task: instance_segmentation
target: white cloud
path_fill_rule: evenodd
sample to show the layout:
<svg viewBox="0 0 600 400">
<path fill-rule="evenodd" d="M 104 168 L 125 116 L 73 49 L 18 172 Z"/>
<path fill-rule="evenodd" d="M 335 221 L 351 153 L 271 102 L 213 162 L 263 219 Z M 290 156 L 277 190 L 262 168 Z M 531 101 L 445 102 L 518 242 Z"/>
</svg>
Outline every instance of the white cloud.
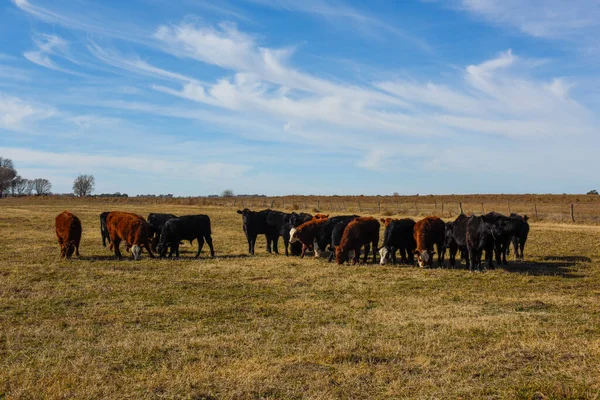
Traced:
<svg viewBox="0 0 600 400">
<path fill-rule="evenodd" d="M 55 113 L 52 109 L 40 107 L 30 104 L 18 98 L 9 96 L 1 92 L 0 93 L 0 128 L 12 130 L 20 130 L 26 122 L 48 118 L 54 115 Z"/>
<path fill-rule="evenodd" d="M 77 76 L 85 76 L 78 72 L 63 68 L 56 64 L 50 57 L 50 55 L 57 55 L 72 61 L 74 60 L 69 56 L 68 43 L 63 39 L 55 35 L 42 34 L 35 38 L 34 41 L 39 50 L 25 52 L 23 55 L 26 59 L 33 63 L 44 67 L 50 69 Z"/>
</svg>

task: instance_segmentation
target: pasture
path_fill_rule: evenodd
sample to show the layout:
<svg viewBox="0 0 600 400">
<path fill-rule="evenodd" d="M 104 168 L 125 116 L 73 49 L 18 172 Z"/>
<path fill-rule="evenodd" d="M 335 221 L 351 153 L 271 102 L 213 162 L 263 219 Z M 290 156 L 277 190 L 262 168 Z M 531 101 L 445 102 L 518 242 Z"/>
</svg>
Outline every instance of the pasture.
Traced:
<svg viewBox="0 0 600 400">
<path fill-rule="evenodd" d="M 444 398 L 598 399 L 600 389 L 600 226 L 531 220 L 531 231 L 525 252 L 525 262 L 513 262 L 512 248 L 509 266 L 474 274 L 464 269 L 433 269 L 387 265 L 340 266 L 322 259 L 289 257 L 266 254 L 264 236 L 259 237 L 255 256 L 247 256 L 247 245 L 236 208 L 136 202 L 1 200 L 0 209 L 0 399 L 80 398 L 217 399 Z M 101 244 L 98 215 L 109 210 L 131 211 L 146 216 L 150 212 L 171 212 L 178 215 L 203 213 L 211 216 L 216 258 L 208 259 L 206 245 L 199 259 L 193 259 L 195 247 L 185 243 L 179 260 L 151 260 L 144 251 L 142 261 L 118 260 Z M 81 258 L 61 262 L 54 229 L 54 217 L 67 208 L 82 220 Z"/>
</svg>

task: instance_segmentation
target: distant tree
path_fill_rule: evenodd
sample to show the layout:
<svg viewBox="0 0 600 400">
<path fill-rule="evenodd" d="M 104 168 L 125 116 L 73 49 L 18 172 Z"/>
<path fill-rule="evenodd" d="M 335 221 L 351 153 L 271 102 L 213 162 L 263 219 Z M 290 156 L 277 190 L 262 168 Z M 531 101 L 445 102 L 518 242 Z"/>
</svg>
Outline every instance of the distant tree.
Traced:
<svg viewBox="0 0 600 400">
<path fill-rule="evenodd" d="M 234 192 L 232 190 L 228 189 L 222 192 L 221 197 L 232 197 L 234 196 Z"/>
<path fill-rule="evenodd" d="M 95 179 L 93 175 L 79 175 L 74 181 L 73 186 L 73 190 L 74 194 L 80 197 L 85 197 L 90 195 L 93 193 L 95 184 Z"/>
<path fill-rule="evenodd" d="M 34 184 L 33 183 L 33 188 L 35 191 L 37 196 L 46 195 L 50 194 L 51 188 L 52 186 L 50 182 L 46 179 L 41 178 L 37 178 L 33 180 Z"/>
<path fill-rule="evenodd" d="M 0 157 L 0 199 L 4 196 L 5 192 L 7 192 L 11 186 L 12 182 L 17 175 L 17 173 L 12 162 L 12 160 L 5 158 Z"/>
<path fill-rule="evenodd" d="M 393 196 L 397 197 L 401 195 L 397 192 L 395 192 L 394 191 Z"/>
<path fill-rule="evenodd" d="M 24 193 L 27 196 L 31 196 L 33 193 L 35 186 L 35 180 L 27 179 L 26 178 Z"/>
<path fill-rule="evenodd" d="M 29 180 L 21 177 L 22 176 L 17 175 L 13 180 L 11 184 L 11 195 L 20 197 L 20 196 L 25 196 L 28 185 Z"/>
<path fill-rule="evenodd" d="M 587 194 L 588 195 L 598 195 L 599 193 L 598 191 L 594 189 L 594 190 L 589 191 Z"/>
</svg>

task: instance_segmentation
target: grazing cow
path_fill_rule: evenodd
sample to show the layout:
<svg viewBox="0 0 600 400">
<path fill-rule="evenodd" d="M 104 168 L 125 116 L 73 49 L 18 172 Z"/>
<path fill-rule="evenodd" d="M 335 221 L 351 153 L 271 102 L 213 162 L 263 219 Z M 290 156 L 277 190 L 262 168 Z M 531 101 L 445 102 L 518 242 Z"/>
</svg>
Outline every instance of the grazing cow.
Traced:
<svg viewBox="0 0 600 400">
<path fill-rule="evenodd" d="M 139 260 L 141 257 L 142 246 L 146 249 L 150 257 L 154 258 L 149 241 L 149 227 L 145 220 L 139 215 L 125 212 L 113 211 L 108 214 L 106 221 L 108 231 L 111 245 L 111 249 L 114 249 L 115 255 L 119 260 L 123 258 L 119 248 L 121 240 L 125 241 L 127 247 L 132 246 L 131 250 L 134 260 Z"/>
<path fill-rule="evenodd" d="M 445 246 L 449 251 L 449 263 L 451 267 L 454 267 L 456 263 L 456 255 L 459 249 L 461 252 L 461 258 L 466 259 L 466 266 L 469 267 L 470 263 L 467 256 L 466 233 L 468 217 L 464 214 L 460 214 L 453 222 L 446 223 L 445 236 Z"/>
<path fill-rule="evenodd" d="M 268 224 L 267 217 L 272 210 L 268 209 L 260 211 L 252 211 L 246 208 L 243 210 L 237 210 L 237 213 L 242 215 L 243 229 L 247 238 L 249 253 L 253 255 L 254 254 L 256 239 L 259 234 L 265 234 L 266 240 L 267 241 L 266 248 L 267 252 L 271 253 L 271 244 L 273 244 L 273 249 L 277 254 L 277 240 L 278 234 L 276 228 Z"/>
<path fill-rule="evenodd" d="M 211 236 L 211 227 L 210 218 L 206 215 L 188 215 L 170 219 L 165 223 L 161 233 L 157 249 L 160 257 L 165 257 L 167 251 L 170 247 L 169 256 L 170 258 L 174 251 L 179 258 L 179 245 L 182 240 L 189 240 L 191 243 L 195 238 L 198 242 L 198 249 L 195 257 L 198 258 L 205 241 L 208 245 L 210 249 L 210 255 L 214 258 L 214 249 Z"/>
<path fill-rule="evenodd" d="M 507 254 L 509 250 L 509 246 L 514 236 L 517 235 L 522 220 L 506 216 L 496 212 L 490 212 L 485 216 L 493 220 L 498 229 L 498 235 L 495 236 L 494 245 L 494 250 L 497 263 L 507 265 Z"/>
<path fill-rule="evenodd" d="M 268 224 L 272 227 L 276 233 L 276 235 L 274 238 L 275 243 L 274 246 L 274 251 L 278 254 L 278 240 L 279 236 L 282 236 L 284 243 L 285 251 L 285 255 L 288 256 L 289 254 L 288 250 L 290 237 L 290 231 L 293 226 L 291 226 L 290 222 L 293 217 L 293 214 L 281 212 L 282 211 L 271 211 L 267 216 L 266 220 Z"/>
<path fill-rule="evenodd" d="M 371 217 L 363 217 L 354 219 L 348 224 L 344 231 L 343 236 L 339 245 L 336 249 L 336 263 L 342 264 L 348 261 L 349 251 L 354 250 L 353 266 L 360 261 L 360 250 L 364 245 L 365 249 L 363 260 L 366 264 L 371 246 L 373 247 L 373 262 L 376 263 L 377 245 L 378 247 L 380 224 L 376 219 Z"/>
<path fill-rule="evenodd" d="M 103 247 L 106 247 L 106 241 L 108 240 L 110 245 L 109 235 L 108 230 L 106 224 L 106 219 L 107 215 L 111 212 L 104 212 L 100 214 L 100 228 L 102 240 Z"/>
<path fill-rule="evenodd" d="M 293 228 L 300 226 L 300 225 L 313 219 L 313 215 L 306 213 L 298 213 L 292 212 L 289 218 L 289 222 L 288 237 L 291 230 Z M 302 252 L 302 243 L 297 241 L 298 242 L 290 242 L 290 254 L 293 256 L 299 256 Z"/>
<path fill-rule="evenodd" d="M 497 224 L 495 219 L 484 215 L 485 216 L 474 216 L 468 217 L 466 228 L 466 240 L 470 261 L 470 270 L 477 269 L 483 272 L 483 266 L 481 260 L 483 251 L 486 250 L 486 257 L 489 268 L 493 268 L 493 263 L 492 258 L 494 248 L 495 240 L 500 234 Z"/>
<path fill-rule="evenodd" d="M 169 220 L 177 217 L 176 215 L 172 214 L 154 213 L 150 213 L 147 218 L 147 222 L 150 230 L 150 238 L 151 248 L 153 252 L 157 252 L 157 247 L 160 235 L 165 224 Z"/>
<path fill-rule="evenodd" d="M 417 246 L 413 253 L 417 255 L 417 259 L 419 267 L 433 267 L 434 244 L 437 248 L 438 256 L 438 266 L 441 268 L 443 264 L 445 250 L 444 246 L 445 232 L 445 224 L 441 219 L 435 216 L 429 216 L 417 222 L 414 228 L 414 236 Z"/>
<path fill-rule="evenodd" d="M 329 247 L 329 255 L 328 262 L 331 262 L 333 259 L 335 254 L 336 248 L 340 245 L 345 229 L 349 223 L 357 217 L 349 218 L 351 217 L 338 220 L 339 222 L 335 223 L 334 227 L 331 234 L 331 243 Z M 328 225 L 326 225 L 326 229 L 323 230 L 325 231 L 328 229 Z"/>
<path fill-rule="evenodd" d="M 314 246 L 314 242 L 321 231 L 322 227 L 328 222 L 328 220 L 320 219 L 313 219 L 311 220 L 291 229 L 290 232 L 290 242 L 293 243 L 300 242 L 302 245 L 302 249 L 300 257 L 303 258 L 307 250 L 312 250 Z"/>
<path fill-rule="evenodd" d="M 530 228 L 529 226 L 528 219 L 529 219 L 527 215 L 521 216 L 512 212 L 509 217 L 518 219 L 517 226 L 517 230 L 513 236 L 512 241 L 516 259 L 523 260 L 524 256 L 523 252 L 528 236 Z"/>
<path fill-rule="evenodd" d="M 322 228 L 318 233 L 315 239 L 316 244 L 315 249 L 315 257 L 319 257 L 327 250 L 328 246 L 338 246 L 342 236 L 343 236 L 343 231 L 341 232 L 341 236 L 338 231 L 339 238 L 333 238 L 333 232 L 338 223 L 345 223 L 346 225 L 351 221 L 360 217 L 357 215 L 351 215 L 349 216 L 338 216 L 321 220 L 326 221 Z"/>
<path fill-rule="evenodd" d="M 79 248 L 82 231 L 81 223 L 78 217 L 68 211 L 64 211 L 56 216 L 55 223 L 56 233 L 61 253 L 61 258 L 65 258 L 70 259 L 74 251 L 79 258 Z"/>
<path fill-rule="evenodd" d="M 385 265 L 386 259 L 391 255 L 392 264 L 396 264 L 396 250 L 400 250 L 401 259 L 401 263 L 410 265 L 414 264 L 414 250 L 418 247 L 413 234 L 416 223 L 411 219 L 392 220 L 389 218 L 380 220 L 386 225 L 384 237 L 383 245 L 379 252 L 380 256 L 380 264 Z"/>
<path fill-rule="evenodd" d="M 316 219 L 325 219 L 329 218 L 329 214 L 322 214 L 319 213 L 315 214 L 313 218 Z"/>
</svg>

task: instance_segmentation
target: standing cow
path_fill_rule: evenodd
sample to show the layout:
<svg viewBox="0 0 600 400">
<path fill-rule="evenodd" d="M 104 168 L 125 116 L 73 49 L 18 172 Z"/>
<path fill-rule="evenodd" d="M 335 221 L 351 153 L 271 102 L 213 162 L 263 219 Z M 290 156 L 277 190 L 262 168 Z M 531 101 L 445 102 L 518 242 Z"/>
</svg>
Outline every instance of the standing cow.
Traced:
<svg viewBox="0 0 600 400">
<path fill-rule="evenodd" d="M 149 240 L 149 227 L 145 220 L 139 215 L 125 212 L 113 211 L 108 214 L 106 221 L 111 245 L 111 249 L 114 249 L 115 255 L 119 260 L 123 258 L 119 248 L 121 240 L 125 241 L 127 248 L 131 246 L 131 250 L 134 260 L 139 260 L 141 257 L 142 246 L 146 249 L 150 257 L 155 258 L 151 250 Z"/>
<path fill-rule="evenodd" d="M 414 220 L 408 219 L 393 220 L 389 219 L 380 219 L 386 226 L 384 235 L 384 239 L 382 247 L 379 252 L 380 256 L 380 264 L 385 265 L 387 258 L 391 256 L 392 264 L 396 264 L 396 251 L 399 250 L 401 257 L 401 263 L 410 265 L 414 264 L 414 251 L 417 247 L 414 237 L 414 228 L 416 224 Z"/>
<path fill-rule="evenodd" d="M 268 209 L 255 212 L 246 208 L 243 210 L 237 210 L 238 214 L 242 215 L 243 227 L 248 243 L 248 249 L 250 254 L 254 254 L 256 239 L 259 234 L 265 234 L 267 243 L 266 248 L 267 252 L 271 253 L 271 246 L 273 243 L 273 248 L 277 253 L 277 244 L 276 239 L 278 235 L 276 227 L 268 224 L 267 217 L 272 210 Z"/>
<path fill-rule="evenodd" d="M 352 220 L 345 229 L 340 244 L 336 250 L 336 260 L 338 264 L 342 264 L 348 260 L 349 253 L 352 249 L 354 252 L 353 264 L 358 263 L 360 258 L 360 250 L 364 245 L 365 251 L 363 260 L 366 264 L 371 245 L 373 249 L 373 262 L 376 263 L 376 258 L 379 236 L 380 224 L 375 218 L 369 217 L 363 217 Z"/>
<path fill-rule="evenodd" d="M 196 239 L 198 243 L 198 249 L 195 258 L 199 257 L 201 251 L 205 241 L 209 245 L 211 258 L 214 257 L 214 249 L 211 236 L 211 225 L 210 218 L 206 215 L 189 215 L 167 220 L 163 228 L 160 237 L 157 249 L 161 258 L 165 256 L 168 248 L 169 250 L 169 257 L 171 257 L 174 251 L 179 258 L 179 245 L 181 240 L 189 240 L 190 242 Z"/>
<path fill-rule="evenodd" d="M 445 246 L 449 251 L 449 263 L 451 267 L 454 267 L 456 263 L 456 253 L 460 250 L 462 259 L 463 257 L 466 261 L 466 266 L 469 267 L 470 263 L 468 256 L 466 240 L 467 222 L 468 218 L 465 214 L 461 214 L 452 222 L 446 223 L 445 232 Z"/>
<path fill-rule="evenodd" d="M 108 215 L 111 212 L 104 212 L 100 214 L 100 229 L 103 247 L 106 247 L 106 242 L 108 241 L 110 245 L 110 243 L 108 230 L 106 224 L 106 219 Z"/>
<path fill-rule="evenodd" d="M 501 236 L 495 218 L 485 216 L 474 216 L 468 217 L 466 236 L 466 240 L 470 261 L 470 270 L 477 269 L 483 272 L 483 266 L 481 261 L 483 252 L 485 250 L 489 268 L 493 268 L 493 254 L 495 242 L 495 238 Z"/>
<path fill-rule="evenodd" d="M 299 257 L 303 258 L 307 250 L 312 250 L 314 247 L 314 243 L 321 231 L 323 226 L 329 221 L 325 219 L 313 219 L 309 221 L 304 223 L 297 227 L 290 229 L 290 242 L 293 243 L 299 242 L 302 243 L 302 251 Z"/>
<path fill-rule="evenodd" d="M 174 214 L 162 213 L 150 213 L 147 218 L 147 222 L 149 227 L 149 232 L 151 248 L 153 252 L 157 251 L 157 247 L 160 235 L 165 224 L 169 220 L 178 217 Z"/>
<path fill-rule="evenodd" d="M 289 218 L 289 226 L 288 233 L 290 240 L 290 254 L 293 256 L 300 256 L 302 252 L 302 247 L 303 247 L 302 243 L 298 242 L 291 242 L 291 236 L 289 233 L 292 229 L 297 227 L 313 219 L 312 215 L 308 213 L 298 213 L 292 212 Z"/>
<path fill-rule="evenodd" d="M 416 254 L 419 267 L 433 267 L 434 245 L 437 247 L 438 257 L 438 266 L 443 268 L 443 264 L 445 249 L 444 245 L 445 233 L 445 224 L 439 217 L 433 216 L 429 216 L 417 222 L 414 228 L 414 236 L 417 246 L 416 250 L 414 250 L 414 254 Z"/>
<path fill-rule="evenodd" d="M 523 260 L 524 256 L 523 252 L 528 236 L 530 228 L 528 221 L 529 217 L 526 215 L 522 216 L 511 212 L 510 217 L 518 219 L 517 225 L 517 229 L 513 237 L 512 241 L 516 259 L 519 260 Z"/>
<path fill-rule="evenodd" d="M 68 211 L 64 211 L 55 217 L 55 223 L 56 233 L 61 253 L 61 258 L 71 259 L 73 252 L 79 257 L 79 248 L 82 231 L 81 223 L 78 217 Z"/>
</svg>

